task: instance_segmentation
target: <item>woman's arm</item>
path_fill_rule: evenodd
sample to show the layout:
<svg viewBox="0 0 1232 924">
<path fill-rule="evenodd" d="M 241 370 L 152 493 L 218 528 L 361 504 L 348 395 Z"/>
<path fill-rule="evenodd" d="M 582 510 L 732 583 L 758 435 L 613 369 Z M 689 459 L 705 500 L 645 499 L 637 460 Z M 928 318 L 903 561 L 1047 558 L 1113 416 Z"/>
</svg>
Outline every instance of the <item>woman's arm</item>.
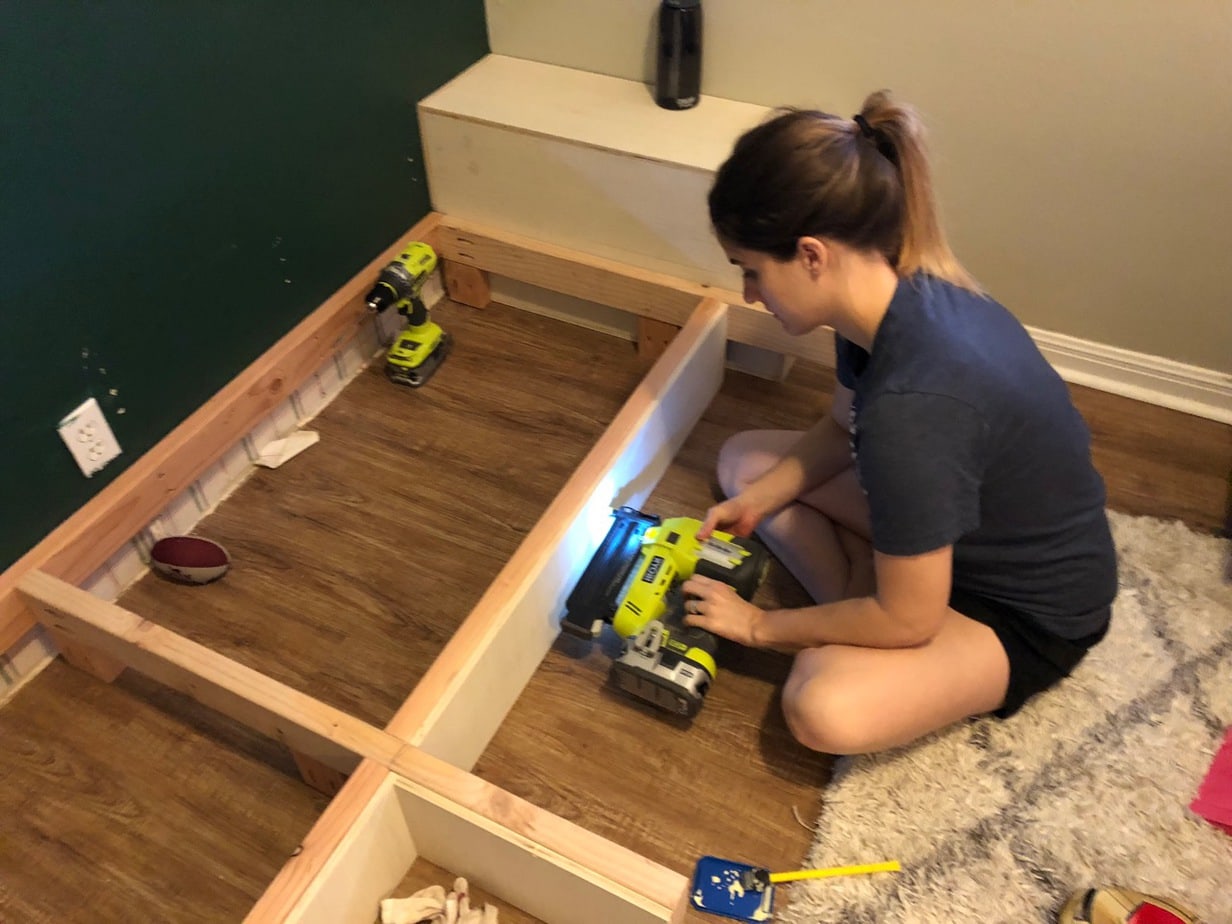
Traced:
<svg viewBox="0 0 1232 924">
<path fill-rule="evenodd" d="M 765 611 L 741 599 L 728 584 L 696 575 L 683 585 L 684 594 L 695 597 L 685 621 L 748 646 L 792 652 L 833 643 L 876 648 L 901 648 L 925 644 L 939 631 L 947 613 L 952 573 L 952 546 L 915 556 L 891 556 L 875 553 L 877 594 L 803 608 Z"/>
</svg>

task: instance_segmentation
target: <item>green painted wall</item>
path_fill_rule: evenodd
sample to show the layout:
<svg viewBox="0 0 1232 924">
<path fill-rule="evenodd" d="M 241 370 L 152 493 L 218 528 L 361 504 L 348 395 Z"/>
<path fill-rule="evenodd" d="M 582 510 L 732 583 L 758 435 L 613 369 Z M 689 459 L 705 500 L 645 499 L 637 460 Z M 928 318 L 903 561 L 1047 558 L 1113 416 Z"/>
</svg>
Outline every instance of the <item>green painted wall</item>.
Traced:
<svg viewBox="0 0 1232 924">
<path fill-rule="evenodd" d="M 432 4 L 403 0 L 306 0 L 264 3 L 141 0 L 55 3 L 0 3 L 0 571 L 25 552 L 191 413 L 429 210 L 414 103 L 482 56 L 488 49 L 482 0 L 453 0 Z M 91 395 L 103 406 L 125 453 L 90 480 L 83 477 L 54 430 L 59 419 Z"/>
</svg>

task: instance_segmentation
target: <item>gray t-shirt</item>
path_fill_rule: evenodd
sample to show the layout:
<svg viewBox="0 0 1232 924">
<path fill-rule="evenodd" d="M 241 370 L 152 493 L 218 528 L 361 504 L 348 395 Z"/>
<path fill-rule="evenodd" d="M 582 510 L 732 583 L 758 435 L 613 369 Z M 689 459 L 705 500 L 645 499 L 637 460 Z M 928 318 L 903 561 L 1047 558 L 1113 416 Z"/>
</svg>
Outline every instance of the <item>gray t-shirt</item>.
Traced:
<svg viewBox="0 0 1232 924">
<path fill-rule="evenodd" d="M 901 281 L 869 352 L 836 336 L 837 379 L 854 392 L 852 419 L 857 473 L 870 501 L 873 547 L 884 554 L 910 556 L 954 545 L 953 586 L 1020 611 L 1040 626 L 1064 638 L 1077 639 L 1102 629 L 1117 588 L 1116 556 L 1106 516 L 1104 483 L 1091 461 L 1089 432 L 1065 386 L 1022 326 L 1002 305 L 930 276 L 919 274 Z"/>
</svg>

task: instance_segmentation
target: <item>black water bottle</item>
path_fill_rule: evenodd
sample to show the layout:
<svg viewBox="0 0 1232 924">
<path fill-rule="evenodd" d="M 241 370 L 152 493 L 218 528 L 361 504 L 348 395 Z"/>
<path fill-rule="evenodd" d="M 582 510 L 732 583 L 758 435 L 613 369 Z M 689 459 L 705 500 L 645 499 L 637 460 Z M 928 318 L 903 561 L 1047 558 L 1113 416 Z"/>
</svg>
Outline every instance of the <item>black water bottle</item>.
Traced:
<svg viewBox="0 0 1232 924">
<path fill-rule="evenodd" d="M 700 99 L 702 44 L 702 15 L 701 0 L 661 0 L 658 22 L 655 98 L 658 105 L 666 109 L 681 110 L 695 107 Z"/>
</svg>

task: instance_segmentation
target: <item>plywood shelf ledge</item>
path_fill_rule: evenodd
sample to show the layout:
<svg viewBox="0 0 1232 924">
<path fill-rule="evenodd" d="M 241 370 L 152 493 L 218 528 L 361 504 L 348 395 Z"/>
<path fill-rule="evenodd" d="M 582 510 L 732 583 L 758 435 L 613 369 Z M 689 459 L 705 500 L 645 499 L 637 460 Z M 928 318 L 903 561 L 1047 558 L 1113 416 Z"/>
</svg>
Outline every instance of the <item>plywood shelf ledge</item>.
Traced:
<svg viewBox="0 0 1232 924">
<path fill-rule="evenodd" d="M 705 95 L 695 108 L 673 112 L 655 105 L 651 88 L 642 82 L 491 53 L 419 103 L 421 111 L 455 117 L 482 124 L 499 126 L 652 161 L 712 173 L 729 152 L 737 134 L 761 121 L 771 110 L 763 106 Z"/>
</svg>

